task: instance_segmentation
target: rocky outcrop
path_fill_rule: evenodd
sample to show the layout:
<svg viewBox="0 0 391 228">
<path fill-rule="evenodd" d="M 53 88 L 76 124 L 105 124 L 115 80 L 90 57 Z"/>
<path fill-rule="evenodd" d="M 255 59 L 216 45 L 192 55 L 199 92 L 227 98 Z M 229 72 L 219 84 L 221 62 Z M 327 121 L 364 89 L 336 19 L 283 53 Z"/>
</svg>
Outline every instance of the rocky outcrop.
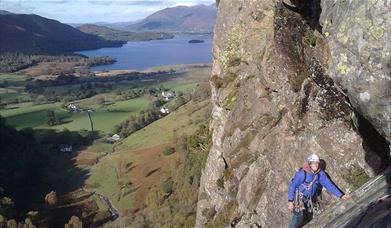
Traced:
<svg viewBox="0 0 391 228">
<path fill-rule="evenodd" d="M 317 217 L 310 222 L 306 227 L 338 228 L 341 227 L 354 227 L 358 228 L 371 227 L 389 227 L 390 223 L 391 213 L 389 209 L 391 206 L 391 196 L 390 191 L 391 185 L 390 181 L 391 177 L 391 166 L 380 175 L 367 182 L 363 186 L 356 190 L 352 197 L 352 199 L 345 202 L 340 202 L 332 206 L 323 212 L 321 216 Z"/>
<path fill-rule="evenodd" d="M 331 58 L 329 68 L 330 75 L 333 79 L 343 90 L 356 110 L 363 114 L 390 143 L 391 139 L 391 41 L 391 20 L 390 22 L 391 2 L 384 0 L 375 0 L 371 1 L 361 0 L 355 1 L 322 1 L 322 12 L 320 20 L 323 26 L 323 31 L 327 38 L 330 49 Z"/>
<path fill-rule="evenodd" d="M 368 67 L 354 68 L 348 54 L 343 66 L 339 65 L 336 55 L 342 53 L 331 39 L 337 34 L 332 33 L 334 26 L 321 26 L 319 19 L 321 12 L 320 1 L 292 1 L 292 6 L 277 0 L 237 0 L 233 1 L 221 0 L 218 5 L 218 15 L 215 29 L 213 55 L 213 66 L 211 79 L 213 108 L 210 127 L 213 132 L 213 144 L 201 179 L 196 226 L 220 227 L 230 225 L 237 227 L 259 226 L 266 227 L 286 227 L 290 217 L 287 207 L 287 188 L 294 173 L 302 164 L 308 154 L 313 152 L 319 154 L 326 162 L 326 170 L 335 182 L 343 191 L 348 192 L 366 181 L 368 176 L 374 176 L 388 164 L 388 142 L 383 138 L 388 138 L 390 127 L 389 112 L 391 105 L 386 103 L 386 99 L 390 94 L 381 82 L 386 77 L 387 61 L 380 62 L 375 71 Z M 369 87 L 363 87 L 365 79 L 340 79 L 342 75 L 335 75 L 341 68 L 345 74 L 367 70 L 376 75 Z M 376 99 L 376 104 L 360 101 L 360 94 L 368 91 L 371 100 Z M 324 208 L 336 199 L 323 192 Z M 330 17 L 322 14 L 326 21 Z M 363 73 L 362 77 L 371 76 Z M 364 127 L 371 128 L 367 132 Z"/>
</svg>

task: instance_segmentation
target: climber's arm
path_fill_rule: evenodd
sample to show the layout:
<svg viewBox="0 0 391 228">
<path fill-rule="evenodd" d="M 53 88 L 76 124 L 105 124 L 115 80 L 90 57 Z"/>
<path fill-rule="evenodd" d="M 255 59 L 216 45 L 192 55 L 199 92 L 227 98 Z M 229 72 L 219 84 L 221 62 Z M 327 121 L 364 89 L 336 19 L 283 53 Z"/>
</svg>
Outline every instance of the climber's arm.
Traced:
<svg viewBox="0 0 391 228">
<path fill-rule="evenodd" d="M 304 175 L 304 171 L 302 170 L 298 171 L 297 171 L 294 178 L 289 187 L 288 194 L 288 201 L 293 203 L 295 195 L 295 190 L 303 181 Z"/>
<path fill-rule="evenodd" d="M 344 195 L 337 187 L 338 186 L 334 185 L 332 181 L 330 180 L 325 172 L 321 171 L 320 173 L 319 180 L 320 184 L 326 188 L 326 189 L 337 197 L 340 198 Z"/>
</svg>

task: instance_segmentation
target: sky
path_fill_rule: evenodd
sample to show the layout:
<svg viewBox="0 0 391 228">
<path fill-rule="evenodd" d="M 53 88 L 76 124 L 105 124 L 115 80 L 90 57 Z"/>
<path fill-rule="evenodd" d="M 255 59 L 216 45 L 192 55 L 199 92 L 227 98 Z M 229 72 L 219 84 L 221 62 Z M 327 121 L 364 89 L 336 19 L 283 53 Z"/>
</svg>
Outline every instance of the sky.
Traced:
<svg viewBox="0 0 391 228">
<path fill-rule="evenodd" d="M 78 23 L 101 22 L 117 22 L 136 21 L 142 19 L 151 14 L 167 7 L 171 7 L 181 5 L 189 6 L 199 4 L 204 4 L 208 5 L 214 3 L 216 0 L 132 0 L 0 0 L 0 9 L 12 12 L 13 13 L 36 14 L 45 17 L 57 20 L 64 23 Z"/>
</svg>

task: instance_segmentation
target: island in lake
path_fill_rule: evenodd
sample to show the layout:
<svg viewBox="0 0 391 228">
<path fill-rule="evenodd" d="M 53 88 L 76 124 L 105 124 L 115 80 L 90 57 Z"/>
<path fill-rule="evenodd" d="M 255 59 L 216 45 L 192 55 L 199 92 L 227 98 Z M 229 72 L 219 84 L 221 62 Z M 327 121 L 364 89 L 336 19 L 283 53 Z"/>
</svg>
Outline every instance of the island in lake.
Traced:
<svg viewBox="0 0 391 228">
<path fill-rule="evenodd" d="M 192 39 L 193 40 L 189 40 L 188 43 L 204 43 L 204 40 Z"/>
</svg>

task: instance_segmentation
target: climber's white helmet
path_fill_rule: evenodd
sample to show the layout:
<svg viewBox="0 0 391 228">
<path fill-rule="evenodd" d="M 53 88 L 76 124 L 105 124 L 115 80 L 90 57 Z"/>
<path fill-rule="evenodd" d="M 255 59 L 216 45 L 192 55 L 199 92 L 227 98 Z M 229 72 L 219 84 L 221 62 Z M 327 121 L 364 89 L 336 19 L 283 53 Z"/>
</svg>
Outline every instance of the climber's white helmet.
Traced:
<svg viewBox="0 0 391 228">
<path fill-rule="evenodd" d="M 315 154 L 311 154 L 307 159 L 307 161 L 308 163 L 315 162 L 319 163 L 320 161 L 319 157 Z"/>
</svg>

